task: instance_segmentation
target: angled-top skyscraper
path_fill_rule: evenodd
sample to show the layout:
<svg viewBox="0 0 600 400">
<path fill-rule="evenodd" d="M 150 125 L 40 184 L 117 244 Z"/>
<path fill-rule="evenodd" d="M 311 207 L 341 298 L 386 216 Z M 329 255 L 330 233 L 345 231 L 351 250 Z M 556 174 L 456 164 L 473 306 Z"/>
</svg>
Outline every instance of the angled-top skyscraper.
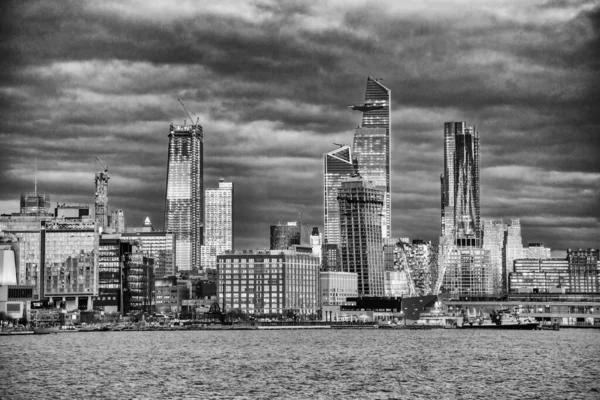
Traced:
<svg viewBox="0 0 600 400">
<path fill-rule="evenodd" d="M 385 192 L 384 206 L 382 212 L 382 234 L 384 238 L 391 236 L 391 194 L 390 171 L 390 144 L 391 122 L 390 114 L 391 102 L 391 91 L 376 79 L 369 76 L 367 80 L 365 99 L 364 103 L 350 106 L 354 110 L 363 112 L 362 125 L 355 132 L 353 147 L 354 156 L 358 165 L 358 173 L 367 181 L 373 182 L 375 186 Z"/>
<path fill-rule="evenodd" d="M 338 194 L 342 181 L 352 176 L 354 170 L 351 147 L 348 145 L 342 145 L 337 149 L 324 154 L 324 225 L 325 233 L 324 238 L 327 244 L 340 244 L 340 214 L 339 209 Z"/>
<path fill-rule="evenodd" d="M 203 128 L 199 125 L 171 125 L 169 135 L 168 164 L 165 209 L 165 231 L 175 234 L 176 252 L 176 271 L 191 270 L 193 266 L 200 266 L 201 260 L 200 254 L 202 241 L 204 216 L 203 175 Z"/>
</svg>

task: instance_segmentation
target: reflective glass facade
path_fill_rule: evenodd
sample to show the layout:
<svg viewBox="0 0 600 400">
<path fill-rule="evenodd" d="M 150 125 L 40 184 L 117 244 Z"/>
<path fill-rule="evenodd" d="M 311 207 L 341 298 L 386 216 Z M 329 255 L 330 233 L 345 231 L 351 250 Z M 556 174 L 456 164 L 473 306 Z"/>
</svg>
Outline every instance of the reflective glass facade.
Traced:
<svg viewBox="0 0 600 400">
<path fill-rule="evenodd" d="M 169 140 L 167 180 L 165 214 L 165 231 L 174 233 L 176 242 L 176 269 L 182 271 L 191 270 L 193 266 L 199 266 L 201 262 L 201 250 L 204 215 L 203 160 L 203 131 L 201 125 L 177 126 L 170 126 Z"/>
<path fill-rule="evenodd" d="M 382 211 L 382 231 L 383 237 L 391 236 L 391 190 L 390 167 L 390 152 L 391 120 L 390 116 L 391 102 L 391 91 L 379 81 L 369 76 L 367 80 L 364 104 L 352 106 L 354 110 L 363 112 L 361 128 L 356 130 L 354 141 L 354 155 L 358 162 L 358 172 L 367 180 L 373 181 L 378 187 L 384 191 L 384 205 Z"/>
<path fill-rule="evenodd" d="M 125 257 L 127 261 L 124 265 L 123 302 L 125 313 L 148 312 L 152 312 L 152 294 L 154 290 L 153 284 L 154 280 L 153 263 L 153 259 L 145 256 L 136 251 L 135 246 L 130 254 Z"/>
<path fill-rule="evenodd" d="M 473 128 L 467 127 L 465 122 L 446 122 L 444 126 L 444 172 L 441 177 L 442 189 L 442 224 L 441 235 L 446 236 L 453 233 L 458 237 L 471 237 L 480 238 L 480 224 L 479 143 L 479 137 Z"/>
<path fill-rule="evenodd" d="M 337 197 L 342 181 L 352 176 L 354 170 L 352 158 L 352 151 L 350 146 L 345 145 L 324 155 L 324 216 L 325 242 L 329 244 L 340 244 L 341 240 L 340 235 L 340 224 L 339 205 Z"/>
<path fill-rule="evenodd" d="M 154 275 L 157 277 L 172 276 L 177 273 L 174 266 L 175 254 L 175 241 L 174 234 L 166 232 L 128 232 L 121 235 L 121 240 L 138 246 L 138 252 L 154 260 Z"/>
<path fill-rule="evenodd" d="M 471 247 L 455 247 L 448 251 L 444 255 L 446 268 L 443 280 L 443 292 L 451 293 L 457 295 L 484 295 L 493 293 L 493 280 L 492 269 L 490 265 L 490 251 L 479 248 Z"/>
<path fill-rule="evenodd" d="M 384 203 L 385 192 L 358 177 L 349 179 L 343 182 L 338 197 L 340 211 L 342 271 L 356 273 L 358 277 L 358 295 L 375 296 L 384 296 L 384 265 L 383 240 L 381 226 L 381 214 Z"/>
<path fill-rule="evenodd" d="M 205 212 L 204 235 L 204 244 L 202 247 L 202 267 L 207 268 L 216 269 L 216 256 L 225 252 L 233 249 L 233 192 L 234 188 L 232 182 L 225 182 L 222 178 L 219 183 L 219 187 L 215 189 L 206 189 L 205 194 Z"/>
</svg>

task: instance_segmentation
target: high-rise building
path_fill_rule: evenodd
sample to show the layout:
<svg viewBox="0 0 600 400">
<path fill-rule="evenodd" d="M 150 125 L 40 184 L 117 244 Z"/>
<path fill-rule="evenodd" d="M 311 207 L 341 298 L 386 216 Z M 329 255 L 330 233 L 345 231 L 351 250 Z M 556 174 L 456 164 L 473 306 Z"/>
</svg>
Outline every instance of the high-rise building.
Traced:
<svg viewBox="0 0 600 400">
<path fill-rule="evenodd" d="M 503 263 L 504 261 L 503 270 L 504 275 L 503 288 L 508 289 L 509 274 L 514 271 L 514 260 L 523 258 L 523 250 L 520 220 L 518 219 L 512 219 L 511 224 L 507 226 L 505 243 L 503 257 Z"/>
<path fill-rule="evenodd" d="M 199 125 L 190 125 L 180 126 L 171 125 L 169 134 L 168 165 L 165 210 L 165 231 L 172 232 L 175 236 L 177 250 L 175 264 L 178 271 L 188 271 L 201 264 L 201 246 L 203 239 L 204 208 L 203 203 L 203 128 Z"/>
<path fill-rule="evenodd" d="M 227 182 L 221 177 L 217 189 L 206 189 L 205 194 L 205 212 L 204 235 L 204 244 L 201 251 L 202 267 L 205 268 L 216 269 L 216 256 L 225 252 L 233 249 L 233 232 L 234 228 L 233 211 L 233 182 Z"/>
<path fill-rule="evenodd" d="M 153 259 L 154 275 L 157 277 L 172 276 L 178 272 L 175 267 L 176 251 L 176 244 L 174 235 L 169 232 L 161 232 L 160 231 L 140 231 L 128 232 L 121 234 L 121 241 L 130 243 L 138 246 L 137 251 L 147 257 Z M 151 225 L 150 221 L 147 217 L 146 221 Z"/>
<path fill-rule="evenodd" d="M 523 258 L 528 259 L 546 259 L 551 258 L 551 248 L 545 247 L 543 243 L 537 242 L 528 242 L 528 247 L 523 249 Z"/>
<path fill-rule="evenodd" d="M 385 274 L 382 231 L 380 214 L 384 205 L 385 192 L 360 178 L 360 177 L 346 179 L 342 184 L 338 197 L 340 210 L 342 270 L 358 274 L 358 289 L 359 295 L 372 296 L 384 296 L 384 286 Z"/>
<path fill-rule="evenodd" d="M 98 171 L 95 175 L 95 217 L 98 228 L 101 228 L 103 232 L 108 226 L 109 213 L 108 206 L 108 182 L 109 178 L 108 171 L 106 168 L 102 171 Z"/>
<path fill-rule="evenodd" d="M 361 126 L 355 130 L 353 149 L 354 156 L 357 161 L 358 172 L 366 181 L 371 181 L 380 189 L 384 191 L 384 205 L 381 212 L 382 226 L 382 237 L 391 236 L 391 203 L 390 152 L 391 146 L 390 142 L 391 124 L 390 112 L 391 106 L 391 91 L 378 80 L 369 76 L 367 80 L 365 98 L 364 103 L 350 106 L 352 109 L 363 113 Z"/>
<path fill-rule="evenodd" d="M 301 233 L 299 224 L 295 221 L 284 224 L 279 223 L 276 225 L 270 225 L 270 250 L 285 250 L 294 245 L 301 245 Z"/>
<path fill-rule="evenodd" d="M 125 221 L 124 214 L 123 210 L 119 209 L 120 210 L 115 210 L 111 211 L 110 221 L 109 225 L 112 229 L 114 234 L 115 233 L 121 233 L 125 232 Z"/>
<path fill-rule="evenodd" d="M 132 253 L 126 255 L 126 262 L 124 266 L 123 277 L 123 313 L 128 313 L 151 312 L 153 303 L 152 296 L 154 292 L 154 261 L 151 257 L 146 257 L 132 245 Z"/>
<path fill-rule="evenodd" d="M 490 251 L 490 261 L 492 270 L 493 290 L 494 294 L 500 294 L 506 286 L 505 279 L 504 255 L 506 238 L 507 225 L 500 221 L 484 220 L 482 225 L 483 231 L 483 244 L 482 249 Z"/>
<path fill-rule="evenodd" d="M 94 299 L 94 309 L 102 311 L 111 312 L 123 311 L 123 282 L 122 278 L 129 255 L 132 251 L 132 244 L 121 240 L 118 234 L 107 234 L 100 237 L 98 264 L 98 288 L 99 286 L 98 295 Z"/>
<path fill-rule="evenodd" d="M 20 204 L 20 213 L 23 214 L 42 214 L 42 215 L 51 213 L 51 208 L 50 195 L 48 194 L 33 192 L 26 193 L 21 193 Z"/>
<path fill-rule="evenodd" d="M 338 193 L 342 181 L 352 176 L 354 172 L 354 168 L 352 156 L 352 148 L 348 145 L 343 145 L 339 148 L 325 154 L 324 155 L 324 238 L 326 243 L 331 244 L 340 244 L 340 221 L 338 197 Z"/>
<path fill-rule="evenodd" d="M 473 238 L 478 242 L 480 238 L 480 188 L 479 179 L 480 175 L 479 152 L 479 136 L 472 127 L 466 127 L 466 122 L 445 122 L 444 127 L 444 172 L 441 176 L 442 193 L 441 216 L 442 220 L 441 231 L 442 238 L 454 233 L 456 238 Z"/>
</svg>

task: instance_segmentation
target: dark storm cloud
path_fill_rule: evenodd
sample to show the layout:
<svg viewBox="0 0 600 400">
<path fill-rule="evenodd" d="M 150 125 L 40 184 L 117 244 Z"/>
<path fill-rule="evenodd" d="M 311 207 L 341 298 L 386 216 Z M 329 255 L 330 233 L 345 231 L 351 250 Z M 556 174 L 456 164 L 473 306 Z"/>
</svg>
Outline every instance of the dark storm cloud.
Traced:
<svg viewBox="0 0 600 400">
<path fill-rule="evenodd" d="M 236 246 L 241 247 L 267 246 L 268 224 L 297 219 L 299 211 L 310 225 L 322 225 L 322 154 L 336 147 L 331 142 L 349 143 L 361 116 L 345 106 L 363 100 L 366 75 L 381 77 L 392 92 L 393 118 L 392 160 L 394 235 L 436 240 L 439 230 L 439 176 L 443 168 L 443 121 L 463 120 L 476 125 L 481 135 L 482 179 L 482 218 L 521 217 L 525 240 L 543 241 L 554 247 L 595 247 L 600 226 L 597 204 L 600 194 L 600 172 L 596 160 L 600 145 L 598 112 L 599 8 L 592 2 L 479 2 L 476 6 L 458 0 L 453 4 L 320 2 L 271 2 L 206 4 L 203 8 L 192 3 L 80 2 L 3 2 L 0 32 L 0 140 L 0 207 L 16 207 L 19 192 L 31 188 L 34 157 L 38 159 L 41 187 L 53 194 L 53 200 L 92 201 L 96 155 L 110 167 L 110 208 L 125 208 L 128 224 L 137 225 L 149 214 L 156 227 L 162 226 L 168 123 L 189 120 L 175 100 L 180 97 L 205 128 L 205 187 L 215 187 L 220 176 L 236 183 Z"/>
</svg>

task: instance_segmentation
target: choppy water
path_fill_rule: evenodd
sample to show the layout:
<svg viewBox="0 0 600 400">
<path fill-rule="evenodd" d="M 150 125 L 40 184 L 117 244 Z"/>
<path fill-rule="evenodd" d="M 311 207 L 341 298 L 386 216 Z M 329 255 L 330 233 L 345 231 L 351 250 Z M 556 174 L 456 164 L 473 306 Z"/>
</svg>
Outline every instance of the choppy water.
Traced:
<svg viewBox="0 0 600 400">
<path fill-rule="evenodd" d="M 257 398 L 344 399 L 600 399 L 600 330 L 564 330 L 558 331 L 467 331 L 455 330 L 409 331 L 394 330 L 266 331 L 115 332 L 77 333 L 35 336 L 0 336 L 0 399 L 147 399 L 177 398 L 252 399 Z"/>
</svg>

